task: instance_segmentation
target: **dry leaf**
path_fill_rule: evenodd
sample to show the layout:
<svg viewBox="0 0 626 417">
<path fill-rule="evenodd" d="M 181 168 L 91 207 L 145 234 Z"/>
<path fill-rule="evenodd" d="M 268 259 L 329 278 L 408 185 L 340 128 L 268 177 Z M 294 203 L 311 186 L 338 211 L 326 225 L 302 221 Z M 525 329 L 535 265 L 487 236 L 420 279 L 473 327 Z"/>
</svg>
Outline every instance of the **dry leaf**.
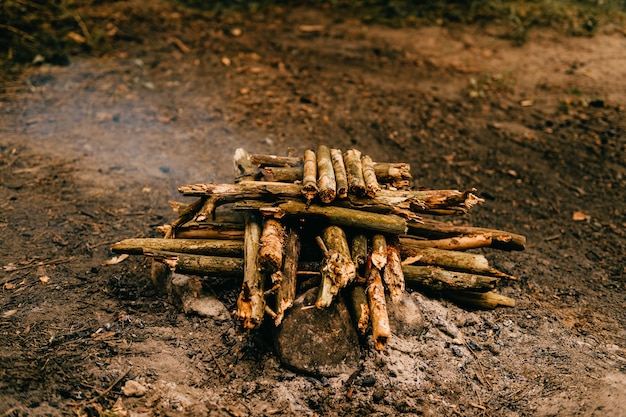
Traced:
<svg viewBox="0 0 626 417">
<path fill-rule="evenodd" d="M 586 221 L 590 219 L 590 216 L 586 214 L 582 211 L 577 211 L 573 213 L 572 218 L 573 221 Z"/>
<path fill-rule="evenodd" d="M 14 263 L 10 263 L 4 266 L 3 267 L 4 271 L 6 272 L 10 272 L 15 270 L 18 269 L 16 265 Z"/>
<path fill-rule="evenodd" d="M 7 318 L 15 314 L 19 310 L 15 309 L 11 309 L 13 310 L 9 310 L 2 313 L 2 317 L 5 318 Z"/>
<path fill-rule="evenodd" d="M 403 261 L 400 263 L 403 265 L 410 265 L 420 260 L 423 256 L 421 255 L 416 255 L 418 256 L 408 257 Z"/>
<path fill-rule="evenodd" d="M 127 254 L 121 254 L 120 256 L 114 257 L 104 262 L 104 265 L 114 265 L 120 263 L 129 257 L 129 255 Z"/>
</svg>

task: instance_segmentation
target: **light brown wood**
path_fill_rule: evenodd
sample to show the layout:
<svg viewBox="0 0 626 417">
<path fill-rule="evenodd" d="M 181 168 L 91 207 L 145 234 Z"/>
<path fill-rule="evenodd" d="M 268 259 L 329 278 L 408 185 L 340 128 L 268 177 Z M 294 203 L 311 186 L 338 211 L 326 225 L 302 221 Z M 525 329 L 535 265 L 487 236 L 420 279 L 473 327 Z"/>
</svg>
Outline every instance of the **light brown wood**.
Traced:
<svg viewBox="0 0 626 417">
<path fill-rule="evenodd" d="M 267 274 L 273 274 L 282 268 L 283 256 L 283 248 L 285 233 L 285 228 L 280 222 L 274 219 L 267 219 L 264 224 L 260 240 L 261 245 L 258 256 L 258 262 L 262 271 Z M 273 282 L 280 278 L 280 274 L 271 276 Z"/>
<path fill-rule="evenodd" d="M 387 251 L 387 259 L 385 267 L 383 271 L 383 281 L 387 288 L 392 302 L 398 302 L 402 299 L 402 295 L 405 290 L 405 282 L 398 241 L 394 238 L 389 240 L 386 245 Z"/>
<path fill-rule="evenodd" d="M 265 313 L 264 280 L 257 262 L 260 243 L 261 228 L 259 220 L 254 217 L 251 213 L 246 221 L 244 255 L 245 262 L 244 267 L 244 278 L 242 286 L 242 290 L 237 301 L 237 316 L 246 330 L 251 330 L 260 326 L 264 317 Z"/>
<path fill-rule="evenodd" d="M 330 149 L 324 145 L 320 145 L 317 149 L 317 161 L 318 175 L 317 180 L 318 196 L 323 203 L 330 203 L 336 198 L 336 183 L 334 170 L 330 154 Z"/>
<path fill-rule="evenodd" d="M 383 285 L 380 272 L 376 267 L 372 266 L 366 270 L 367 287 L 366 291 L 367 295 L 375 349 L 380 351 L 384 349 L 391 336 L 391 332 L 388 315 Z M 371 261 L 367 263 L 371 266 Z"/>
<path fill-rule="evenodd" d="M 302 189 L 301 191 L 307 201 L 311 201 L 316 197 L 318 192 L 317 185 L 317 161 L 315 153 L 311 150 L 306 150 L 304 156 L 304 163 L 303 174 Z"/>
</svg>

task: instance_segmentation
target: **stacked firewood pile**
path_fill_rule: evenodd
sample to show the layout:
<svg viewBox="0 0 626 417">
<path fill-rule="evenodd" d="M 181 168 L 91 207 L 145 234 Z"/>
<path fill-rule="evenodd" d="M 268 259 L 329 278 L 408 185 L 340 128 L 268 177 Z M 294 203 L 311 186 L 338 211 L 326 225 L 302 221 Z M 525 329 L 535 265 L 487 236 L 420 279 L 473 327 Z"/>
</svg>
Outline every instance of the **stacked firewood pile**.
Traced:
<svg viewBox="0 0 626 417">
<path fill-rule="evenodd" d="M 278 327 L 299 292 L 317 285 L 319 289 L 314 308 L 324 309 L 341 293 L 352 310 L 358 330 L 365 334 L 371 328 L 376 349 L 383 349 L 391 334 L 388 321 L 387 302 L 394 303 L 402 297 L 406 285 L 437 292 L 456 301 L 480 308 L 493 308 L 500 305 L 514 306 L 514 300 L 497 293 L 495 289 L 500 280 L 515 278 L 490 266 L 484 255 L 467 252 L 468 249 L 487 247 L 504 250 L 523 250 L 526 244 L 523 236 L 501 230 L 455 225 L 434 219 L 439 216 L 465 213 L 482 200 L 474 194 L 475 190 L 411 190 L 412 178 L 409 165 L 404 163 L 377 163 L 354 148 L 345 152 L 322 145 L 315 151 L 307 150 L 302 157 L 286 157 L 248 153 L 238 148 L 234 157 L 237 175 L 233 184 L 198 184 L 179 187 L 184 196 L 200 197 L 191 204 L 173 203 L 180 215 L 174 222 L 159 228 L 164 239 L 127 239 L 112 246 L 113 252 L 145 255 L 165 264 L 175 272 L 205 277 L 218 276 L 243 279 L 236 314 L 245 329 L 254 330 L 269 316 Z"/>
</svg>

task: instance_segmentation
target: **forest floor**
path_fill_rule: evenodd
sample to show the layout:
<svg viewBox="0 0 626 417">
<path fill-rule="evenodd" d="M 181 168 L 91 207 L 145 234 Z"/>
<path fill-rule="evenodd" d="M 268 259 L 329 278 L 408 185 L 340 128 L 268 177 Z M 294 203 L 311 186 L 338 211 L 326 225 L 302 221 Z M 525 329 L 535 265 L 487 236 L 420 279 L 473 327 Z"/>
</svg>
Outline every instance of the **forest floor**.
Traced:
<svg viewBox="0 0 626 417">
<path fill-rule="evenodd" d="M 90 12 L 107 23 L 113 50 L 99 57 L 74 56 L 68 66 L 42 66 L 26 70 L 18 82 L 7 87 L 0 108 L 0 416 L 109 415 L 205 415 L 258 416 L 263 415 L 626 416 L 626 70 L 626 33 L 607 26 L 592 37 L 570 37 L 549 29 L 532 29 L 521 47 L 503 38 L 499 25 L 444 25 L 397 29 L 349 20 L 338 21 L 313 9 L 278 9 L 252 14 L 205 15 L 158 1 L 103 2 Z M 517 307 L 470 311 L 434 294 L 412 293 L 424 314 L 425 331 L 416 337 L 394 337 L 383 353 L 364 346 L 359 374 L 319 379 L 284 369 L 266 338 L 241 332 L 235 320 L 215 320 L 182 314 L 152 287 L 149 262 L 136 256 L 111 266 L 111 244 L 127 237 L 157 237 L 156 227 L 176 218 L 168 204 L 180 184 L 233 181 L 232 157 L 235 149 L 283 155 L 291 149 L 297 155 L 320 144 L 359 149 L 379 161 L 410 162 L 416 187 L 465 190 L 474 186 L 485 202 L 454 222 L 508 230 L 528 236 L 524 252 L 483 252 L 496 267 L 519 277 L 499 290 L 517 301 Z M 129 379 L 148 391 L 131 396 L 120 392 Z M 231 298 L 223 296 L 227 309 L 232 310 Z"/>
</svg>

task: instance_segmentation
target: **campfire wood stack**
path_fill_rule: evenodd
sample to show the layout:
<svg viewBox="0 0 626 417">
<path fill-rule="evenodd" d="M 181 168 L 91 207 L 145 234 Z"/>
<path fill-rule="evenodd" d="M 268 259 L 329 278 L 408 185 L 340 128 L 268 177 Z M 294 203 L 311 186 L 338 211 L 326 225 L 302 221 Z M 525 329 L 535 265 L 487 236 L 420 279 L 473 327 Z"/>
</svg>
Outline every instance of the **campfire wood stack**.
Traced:
<svg viewBox="0 0 626 417">
<path fill-rule="evenodd" d="M 352 308 L 356 326 L 361 333 L 372 331 L 375 349 L 382 350 L 391 336 L 386 303 L 399 301 L 406 285 L 436 293 L 456 301 L 479 308 L 515 305 L 514 300 L 496 293 L 495 289 L 500 280 L 516 278 L 491 267 L 484 256 L 466 250 L 486 247 L 508 251 L 525 249 L 525 237 L 505 231 L 457 225 L 433 219 L 439 216 L 465 213 L 482 200 L 474 194 L 475 190 L 412 190 L 410 166 L 404 163 L 379 163 L 355 149 L 342 151 L 321 145 L 314 151 L 308 149 L 302 157 L 250 154 L 239 148 L 233 156 L 238 176 L 233 184 L 206 183 L 179 187 L 182 195 L 200 197 L 192 204 L 172 203 L 180 216 L 169 225 L 158 227 L 164 239 L 128 239 L 112 245 L 113 252 L 145 255 L 169 266 L 173 271 L 205 277 L 228 276 L 243 280 L 237 306 L 237 316 L 246 330 L 257 329 L 267 315 L 279 326 L 286 312 L 292 305 L 303 282 L 317 285 L 319 290 L 315 308 L 327 308 L 341 292 Z"/>
</svg>

